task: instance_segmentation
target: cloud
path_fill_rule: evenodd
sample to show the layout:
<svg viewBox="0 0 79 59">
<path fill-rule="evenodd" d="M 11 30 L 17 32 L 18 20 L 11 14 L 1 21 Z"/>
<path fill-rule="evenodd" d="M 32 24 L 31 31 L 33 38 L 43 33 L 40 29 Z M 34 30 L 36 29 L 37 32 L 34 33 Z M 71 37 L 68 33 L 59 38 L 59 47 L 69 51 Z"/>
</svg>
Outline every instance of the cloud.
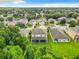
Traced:
<svg viewBox="0 0 79 59">
<path fill-rule="evenodd" d="M 69 4 L 45 4 L 41 7 L 79 7 L 79 3 L 71 3 Z"/>
<path fill-rule="evenodd" d="M 3 3 L 1 4 L 5 3 L 9 3 L 18 4 L 25 3 L 25 1 L 23 0 L 0 0 L 0 3 Z"/>
<path fill-rule="evenodd" d="M 71 4 L 67 3 L 63 4 L 64 3 L 59 4 L 61 3 L 51 4 L 30 4 L 26 3 L 22 0 L 18 0 L 14 2 L 11 2 L 14 4 L 0 4 L 0 7 L 79 7 L 79 3 L 69 3 Z M 23 4 L 22 5 L 22 3 L 23 3 Z M 25 4 L 24 5 L 24 3 L 25 3 Z"/>
<path fill-rule="evenodd" d="M 11 7 L 79 7 L 79 3 L 59 3 L 47 4 L 30 4 L 26 2 L 28 1 L 22 0 L 0 0 L 1 4 L 0 2 L 0 7 L 8 7 L 6 6 Z"/>
<path fill-rule="evenodd" d="M 21 0 L 16 0 L 11 3 L 18 4 L 25 3 L 25 1 Z"/>
<path fill-rule="evenodd" d="M 62 4 L 57 3 L 59 4 L 43 4 L 37 5 L 39 4 L 35 5 L 30 5 L 32 4 L 28 5 L 24 5 L 23 7 L 79 7 L 79 3 L 75 3 L 65 4 L 60 3 Z"/>
</svg>

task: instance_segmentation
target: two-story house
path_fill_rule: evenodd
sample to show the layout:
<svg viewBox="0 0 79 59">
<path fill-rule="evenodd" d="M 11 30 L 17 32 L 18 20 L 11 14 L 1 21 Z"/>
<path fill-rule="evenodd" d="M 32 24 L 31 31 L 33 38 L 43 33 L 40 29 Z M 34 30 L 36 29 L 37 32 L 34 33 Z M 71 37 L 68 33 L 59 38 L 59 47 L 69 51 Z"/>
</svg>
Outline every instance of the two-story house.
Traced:
<svg viewBox="0 0 79 59">
<path fill-rule="evenodd" d="M 47 34 L 46 30 L 38 28 L 36 28 L 32 30 L 31 35 L 31 42 L 34 42 L 32 43 L 37 42 L 47 42 Z"/>
</svg>

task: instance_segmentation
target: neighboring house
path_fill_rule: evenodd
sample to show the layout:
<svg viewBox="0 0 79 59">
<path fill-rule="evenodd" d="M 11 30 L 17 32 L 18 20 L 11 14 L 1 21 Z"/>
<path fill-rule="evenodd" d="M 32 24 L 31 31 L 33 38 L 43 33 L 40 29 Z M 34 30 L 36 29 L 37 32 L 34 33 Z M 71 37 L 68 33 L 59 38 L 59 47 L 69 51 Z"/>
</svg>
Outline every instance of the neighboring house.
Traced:
<svg viewBox="0 0 79 59">
<path fill-rule="evenodd" d="M 31 24 L 33 28 L 34 28 L 34 27 L 36 24 L 36 20 L 35 19 L 31 19 L 29 22 L 29 24 Z"/>
<path fill-rule="evenodd" d="M 47 31 L 43 29 L 36 28 L 32 30 L 31 37 L 31 42 L 36 43 L 34 42 L 39 43 L 47 42 Z"/>
<path fill-rule="evenodd" d="M 76 41 L 79 41 L 79 26 L 75 26 L 77 27 L 69 28 L 70 27 L 66 28 L 65 32 L 73 39 Z"/>
<path fill-rule="evenodd" d="M 41 26 L 44 25 L 45 25 L 45 21 L 44 20 L 40 20 L 39 23 Z"/>
<path fill-rule="evenodd" d="M 61 17 L 56 20 L 59 22 L 61 22 L 63 20 L 67 20 L 67 18 L 65 17 Z"/>
<path fill-rule="evenodd" d="M 79 16 L 76 17 L 76 18 L 79 23 Z"/>
<path fill-rule="evenodd" d="M 53 27 L 53 28 L 62 29 L 60 30 L 65 30 L 67 27 L 67 25 L 63 26 L 54 24 Z M 50 27 L 52 27 L 51 25 Z"/>
<path fill-rule="evenodd" d="M 36 24 L 36 20 L 35 19 L 31 19 L 29 22 L 30 24 L 35 25 Z"/>
<path fill-rule="evenodd" d="M 68 23 L 72 21 L 73 20 L 75 19 L 73 18 L 67 18 L 66 21 Z"/>
<path fill-rule="evenodd" d="M 46 26 L 39 26 L 40 29 L 46 29 Z"/>
<path fill-rule="evenodd" d="M 4 24 L 10 26 L 11 25 L 15 26 L 17 23 L 17 21 L 15 20 L 10 21 L 6 20 L 5 19 Z"/>
<path fill-rule="evenodd" d="M 39 13 L 35 13 L 36 17 L 39 16 Z"/>
<path fill-rule="evenodd" d="M 57 23 L 56 19 L 51 18 L 49 19 L 48 20 L 49 23 L 55 22 L 53 23 Z"/>
<path fill-rule="evenodd" d="M 12 17 L 14 15 L 12 14 L 8 14 L 7 17 Z"/>
<path fill-rule="evenodd" d="M 5 17 L 2 15 L 0 15 L 0 17 Z"/>
<path fill-rule="evenodd" d="M 45 25 L 46 22 L 46 18 L 43 17 L 39 19 L 39 24 L 41 25 Z"/>
<path fill-rule="evenodd" d="M 22 30 L 21 28 L 19 33 L 23 36 L 29 37 L 28 36 L 30 31 L 27 29 L 26 28 L 22 28 Z"/>
<path fill-rule="evenodd" d="M 43 16 L 44 18 L 44 14 L 42 10 L 40 14 L 42 18 Z"/>
<path fill-rule="evenodd" d="M 68 37 L 64 32 L 64 31 L 54 27 L 55 28 L 51 27 L 50 28 L 50 32 L 53 42 L 69 42 L 69 38 Z"/>
<path fill-rule="evenodd" d="M 21 23 L 26 25 L 28 23 L 28 19 L 21 19 L 17 21 L 19 22 L 17 23 Z"/>
</svg>

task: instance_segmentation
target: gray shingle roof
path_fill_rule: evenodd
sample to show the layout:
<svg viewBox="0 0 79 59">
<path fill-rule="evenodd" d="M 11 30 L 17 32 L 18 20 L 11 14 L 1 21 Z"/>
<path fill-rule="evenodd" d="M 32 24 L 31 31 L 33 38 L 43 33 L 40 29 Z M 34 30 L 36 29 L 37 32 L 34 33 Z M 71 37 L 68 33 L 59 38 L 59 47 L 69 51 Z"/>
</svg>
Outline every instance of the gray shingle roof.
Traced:
<svg viewBox="0 0 79 59">
<path fill-rule="evenodd" d="M 27 24 L 28 23 L 28 19 L 20 19 L 18 22 L 25 24 Z"/>
<path fill-rule="evenodd" d="M 54 39 L 68 39 L 67 35 L 61 30 L 60 30 L 56 28 L 51 28 L 50 30 L 51 34 Z"/>
<path fill-rule="evenodd" d="M 32 19 L 28 22 L 32 24 L 37 21 L 34 19 Z"/>
<path fill-rule="evenodd" d="M 37 34 L 46 34 L 46 30 L 42 29 L 33 29 L 32 32 L 32 34 L 36 35 Z"/>
<path fill-rule="evenodd" d="M 66 20 L 68 18 L 64 17 L 61 17 L 56 20 L 61 21 L 64 19 Z"/>
<path fill-rule="evenodd" d="M 35 28 L 37 29 L 33 29 L 32 31 L 32 35 L 40 35 L 40 37 L 35 37 L 37 36 L 31 37 L 31 40 L 47 40 L 46 35 L 47 35 L 45 30 L 43 29 Z M 44 37 L 41 36 L 44 35 Z"/>
</svg>

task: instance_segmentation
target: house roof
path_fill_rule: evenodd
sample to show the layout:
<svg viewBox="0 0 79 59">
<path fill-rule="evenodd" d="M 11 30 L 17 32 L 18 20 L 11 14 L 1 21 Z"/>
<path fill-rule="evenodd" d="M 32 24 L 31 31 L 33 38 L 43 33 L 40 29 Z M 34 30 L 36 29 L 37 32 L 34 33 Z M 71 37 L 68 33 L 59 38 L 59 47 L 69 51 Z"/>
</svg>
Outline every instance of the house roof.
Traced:
<svg viewBox="0 0 79 59">
<path fill-rule="evenodd" d="M 28 34 L 29 32 L 30 31 L 24 28 L 22 29 L 20 29 L 20 34 L 23 36 Z"/>
<path fill-rule="evenodd" d="M 68 18 L 64 17 L 60 17 L 59 19 L 58 17 L 58 21 L 60 21 L 64 19 L 66 20 Z"/>
<path fill-rule="evenodd" d="M 51 34 L 54 39 L 68 39 L 67 35 L 61 30 L 60 30 L 56 28 L 50 28 L 50 30 Z"/>
<path fill-rule="evenodd" d="M 3 22 L 9 25 L 15 25 L 17 23 L 13 21 L 5 21 Z"/>
<path fill-rule="evenodd" d="M 25 24 L 27 24 L 28 23 L 28 19 L 20 19 L 18 22 Z"/>
<path fill-rule="evenodd" d="M 31 19 L 31 20 L 28 22 L 32 24 L 33 23 L 37 21 L 35 19 Z"/>
<path fill-rule="evenodd" d="M 57 20 L 55 19 L 52 18 L 48 19 L 48 22 L 55 21 Z"/>
<path fill-rule="evenodd" d="M 43 21 L 46 22 L 46 18 L 45 17 L 41 17 L 39 20 L 39 21 Z"/>
<path fill-rule="evenodd" d="M 36 35 L 38 34 L 42 35 L 40 34 L 46 34 L 46 31 L 44 29 L 36 28 L 32 30 L 32 34 Z"/>
<path fill-rule="evenodd" d="M 77 26 L 72 28 L 71 28 L 74 32 L 79 33 L 79 26 Z"/>
</svg>

